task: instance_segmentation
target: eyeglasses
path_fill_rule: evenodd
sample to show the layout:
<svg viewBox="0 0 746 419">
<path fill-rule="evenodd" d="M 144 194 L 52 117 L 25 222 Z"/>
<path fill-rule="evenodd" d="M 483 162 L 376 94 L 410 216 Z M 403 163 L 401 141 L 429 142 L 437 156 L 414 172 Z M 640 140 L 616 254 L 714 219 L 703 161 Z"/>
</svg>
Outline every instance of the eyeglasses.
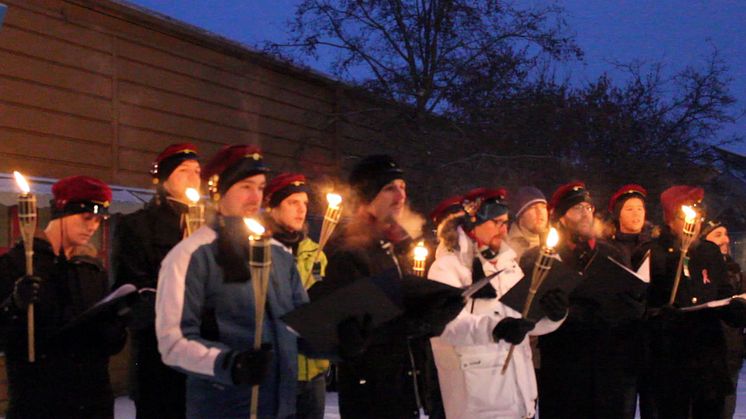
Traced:
<svg viewBox="0 0 746 419">
<path fill-rule="evenodd" d="M 592 205 L 587 203 L 580 203 L 571 207 L 570 210 L 577 212 L 584 212 L 593 213 L 594 209 L 596 208 Z"/>
</svg>

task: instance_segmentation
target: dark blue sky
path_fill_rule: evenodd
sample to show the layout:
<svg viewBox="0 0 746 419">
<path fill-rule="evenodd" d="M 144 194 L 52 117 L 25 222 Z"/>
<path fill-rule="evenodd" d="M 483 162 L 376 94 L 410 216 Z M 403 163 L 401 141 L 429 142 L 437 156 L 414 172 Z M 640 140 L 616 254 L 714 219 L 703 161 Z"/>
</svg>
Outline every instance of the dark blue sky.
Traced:
<svg viewBox="0 0 746 419">
<path fill-rule="evenodd" d="M 689 65 L 699 65 L 716 47 L 729 66 L 732 79 L 731 92 L 738 100 L 737 109 L 746 110 L 746 9 L 743 2 L 735 0 L 689 0 L 563 0 L 556 2 L 565 8 L 567 21 L 585 55 L 583 62 L 562 66 L 571 75 L 571 79 L 579 83 L 596 79 L 602 72 L 607 72 L 614 78 L 620 77 L 610 63 L 638 60 L 645 62 L 662 62 L 669 73 L 674 73 Z M 285 22 L 292 17 L 296 0 L 130 0 L 134 3 L 249 45 L 261 45 L 266 41 L 281 41 L 286 39 Z M 726 136 L 737 134 L 746 137 L 746 117 L 723 129 L 721 135 Z M 746 143 L 727 147 L 746 155 Z M 325 71 L 319 63 L 317 70 Z M 547 0 L 534 0 L 542 3 Z"/>
</svg>

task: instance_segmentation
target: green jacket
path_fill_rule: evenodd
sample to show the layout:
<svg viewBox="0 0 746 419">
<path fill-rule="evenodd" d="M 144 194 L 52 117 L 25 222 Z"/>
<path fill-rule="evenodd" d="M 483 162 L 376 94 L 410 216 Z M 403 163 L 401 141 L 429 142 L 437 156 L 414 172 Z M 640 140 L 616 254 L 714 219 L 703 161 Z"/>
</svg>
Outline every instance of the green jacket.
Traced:
<svg viewBox="0 0 746 419">
<path fill-rule="evenodd" d="M 296 258 L 296 266 L 301 278 L 302 284 L 306 290 L 321 278 L 325 277 L 325 271 L 327 263 L 326 255 L 322 252 L 319 255 L 317 263 L 320 265 L 320 271 L 311 275 L 315 255 L 318 248 L 318 244 L 307 237 L 299 243 Z M 329 367 L 329 361 L 324 359 L 312 359 L 300 354 L 298 356 L 298 381 L 309 381 L 318 375 L 324 373 Z"/>
</svg>

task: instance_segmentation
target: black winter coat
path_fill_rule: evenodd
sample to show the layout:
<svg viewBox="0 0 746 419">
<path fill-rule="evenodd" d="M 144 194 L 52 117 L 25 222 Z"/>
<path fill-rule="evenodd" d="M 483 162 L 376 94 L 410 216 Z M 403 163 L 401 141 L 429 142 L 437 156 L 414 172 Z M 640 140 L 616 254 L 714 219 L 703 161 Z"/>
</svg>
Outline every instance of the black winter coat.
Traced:
<svg viewBox="0 0 746 419">
<path fill-rule="evenodd" d="M 583 282 L 571 293 L 568 317 L 558 330 L 539 339 L 542 361 L 540 376 L 539 400 L 542 419 L 561 418 L 633 418 L 635 410 L 635 385 L 639 362 L 640 320 L 644 312 L 644 294 L 631 292 L 616 295 L 602 294 L 591 294 L 583 290 L 585 281 L 614 281 L 614 278 L 599 277 L 599 272 L 586 271 L 586 267 L 593 260 L 610 256 L 624 265 L 629 263 L 622 253 L 605 241 L 597 241 L 594 247 L 577 247 L 573 249 L 566 245 L 557 249 L 564 265 L 584 274 Z"/>
<path fill-rule="evenodd" d="M 733 318 L 728 308 L 710 309 L 686 313 L 656 310 L 667 304 L 673 284 L 680 252 L 679 243 L 667 228 L 652 248 L 651 281 L 649 292 L 649 304 L 651 308 L 651 317 L 649 321 L 653 330 L 650 349 L 652 365 L 656 379 L 654 385 L 656 402 L 660 417 L 674 419 L 678 418 L 701 417 L 696 406 L 704 406 L 702 411 L 715 412 L 722 407 L 723 396 L 733 393 L 734 389 L 729 377 L 726 362 L 726 346 L 721 320 L 741 322 L 745 319 Z M 697 241 L 690 247 L 688 254 L 689 259 L 681 279 L 674 305 L 678 307 L 686 307 L 732 296 L 736 292 L 728 281 L 726 265 L 717 246 L 707 241 Z M 691 408 L 695 412 L 690 416 Z"/>
<path fill-rule="evenodd" d="M 423 352 L 412 348 L 407 322 L 398 318 L 376 329 L 372 341 L 361 355 L 338 364 L 340 414 L 344 418 L 406 418 L 419 417 L 418 400 L 414 378 L 415 372 L 422 369 L 422 365 L 415 360 L 415 355 Z M 381 236 L 377 236 L 372 225 L 355 220 L 347 226 L 344 232 L 332 245 L 324 281 L 317 283 L 309 289 L 309 297 L 313 301 L 361 278 L 372 276 L 393 269 L 403 273 L 407 272 L 411 264 L 397 251 L 392 243 Z"/>
<path fill-rule="evenodd" d="M 185 204 L 169 199 L 161 192 L 142 209 L 121 217 L 116 224 L 113 241 L 112 264 L 115 275 L 115 288 L 129 282 L 139 288 L 156 288 L 161 262 L 172 248 L 183 239 L 182 216 L 189 210 Z M 164 365 L 158 350 L 155 329 L 155 292 L 141 292 L 141 300 L 133 310 L 133 319 L 130 325 L 132 337 L 132 348 L 129 369 L 129 389 L 131 398 L 136 402 L 139 418 L 183 418 L 185 414 L 185 375 Z"/>
<path fill-rule="evenodd" d="M 9 397 L 8 418 L 69 418 L 92 419 L 113 417 L 113 396 L 108 373 L 109 357 L 122 349 L 127 338 L 123 321 L 114 314 L 97 318 L 80 327 L 63 330 L 63 327 L 108 294 L 108 276 L 97 259 L 86 256 L 76 256 L 69 260 L 54 255 L 51 245 L 46 239 L 36 238 L 34 242 L 34 274 L 42 279 L 39 301 L 35 305 L 35 335 L 36 363 L 29 363 L 27 356 L 27 324 L 26 313 L 19 310 L 12 304 L 12 294 L 15 281 L 25 274 L 25 260 L 23 244 L 19 243 L 0 259 L 0 298 L 6 301 L 2 314 L 2 332 L 7 340 L 6 365 L 9 384 Z"/>
</svg>

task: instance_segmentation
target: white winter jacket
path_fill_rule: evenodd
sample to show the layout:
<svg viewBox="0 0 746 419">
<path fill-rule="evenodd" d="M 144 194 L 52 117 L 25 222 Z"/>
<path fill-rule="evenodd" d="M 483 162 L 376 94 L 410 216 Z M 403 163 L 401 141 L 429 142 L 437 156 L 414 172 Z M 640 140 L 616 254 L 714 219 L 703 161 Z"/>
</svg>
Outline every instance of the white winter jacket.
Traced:
<svg viewBox="0 0 746 419">
<path fill-rule="evenodd" d="M 516 258 L 516 254 L 504 241 L 495 261 L 487 261 L 478 254 L 471 239 L 458 227 L 459 249 L 451 251 L 441 244 L 436 252 L 436 259 L 428 273 L 428 278 L 454 286 L 465 287 L 472 283 L 471 267 L 474 257 L 480 257 L 485 275 L 504 270 L 490 282 L 497 292 L 498 297 L 490 300 L 480 299 L 468 303 L 458 317 L 448 324 L 441 336 L 431 339 L 446 415 L 450 419 L 508 419 L 532 417 L 535 413 L 537 389 L 529 340 L 525 339 L 515 348 L 512 360 L 504 376 L 501 371 L 510 346 L 506 341 L 493 342 L 491 333 L 496 324 L 505 317 L 522 317 L 520 313 L 501 303 L 499 299 L 524 276 Z M 554 322 L 544 318 L 538 322 L 529 335 L 542 335 L 556 330 L 563 321 Z"/>
</svg>

